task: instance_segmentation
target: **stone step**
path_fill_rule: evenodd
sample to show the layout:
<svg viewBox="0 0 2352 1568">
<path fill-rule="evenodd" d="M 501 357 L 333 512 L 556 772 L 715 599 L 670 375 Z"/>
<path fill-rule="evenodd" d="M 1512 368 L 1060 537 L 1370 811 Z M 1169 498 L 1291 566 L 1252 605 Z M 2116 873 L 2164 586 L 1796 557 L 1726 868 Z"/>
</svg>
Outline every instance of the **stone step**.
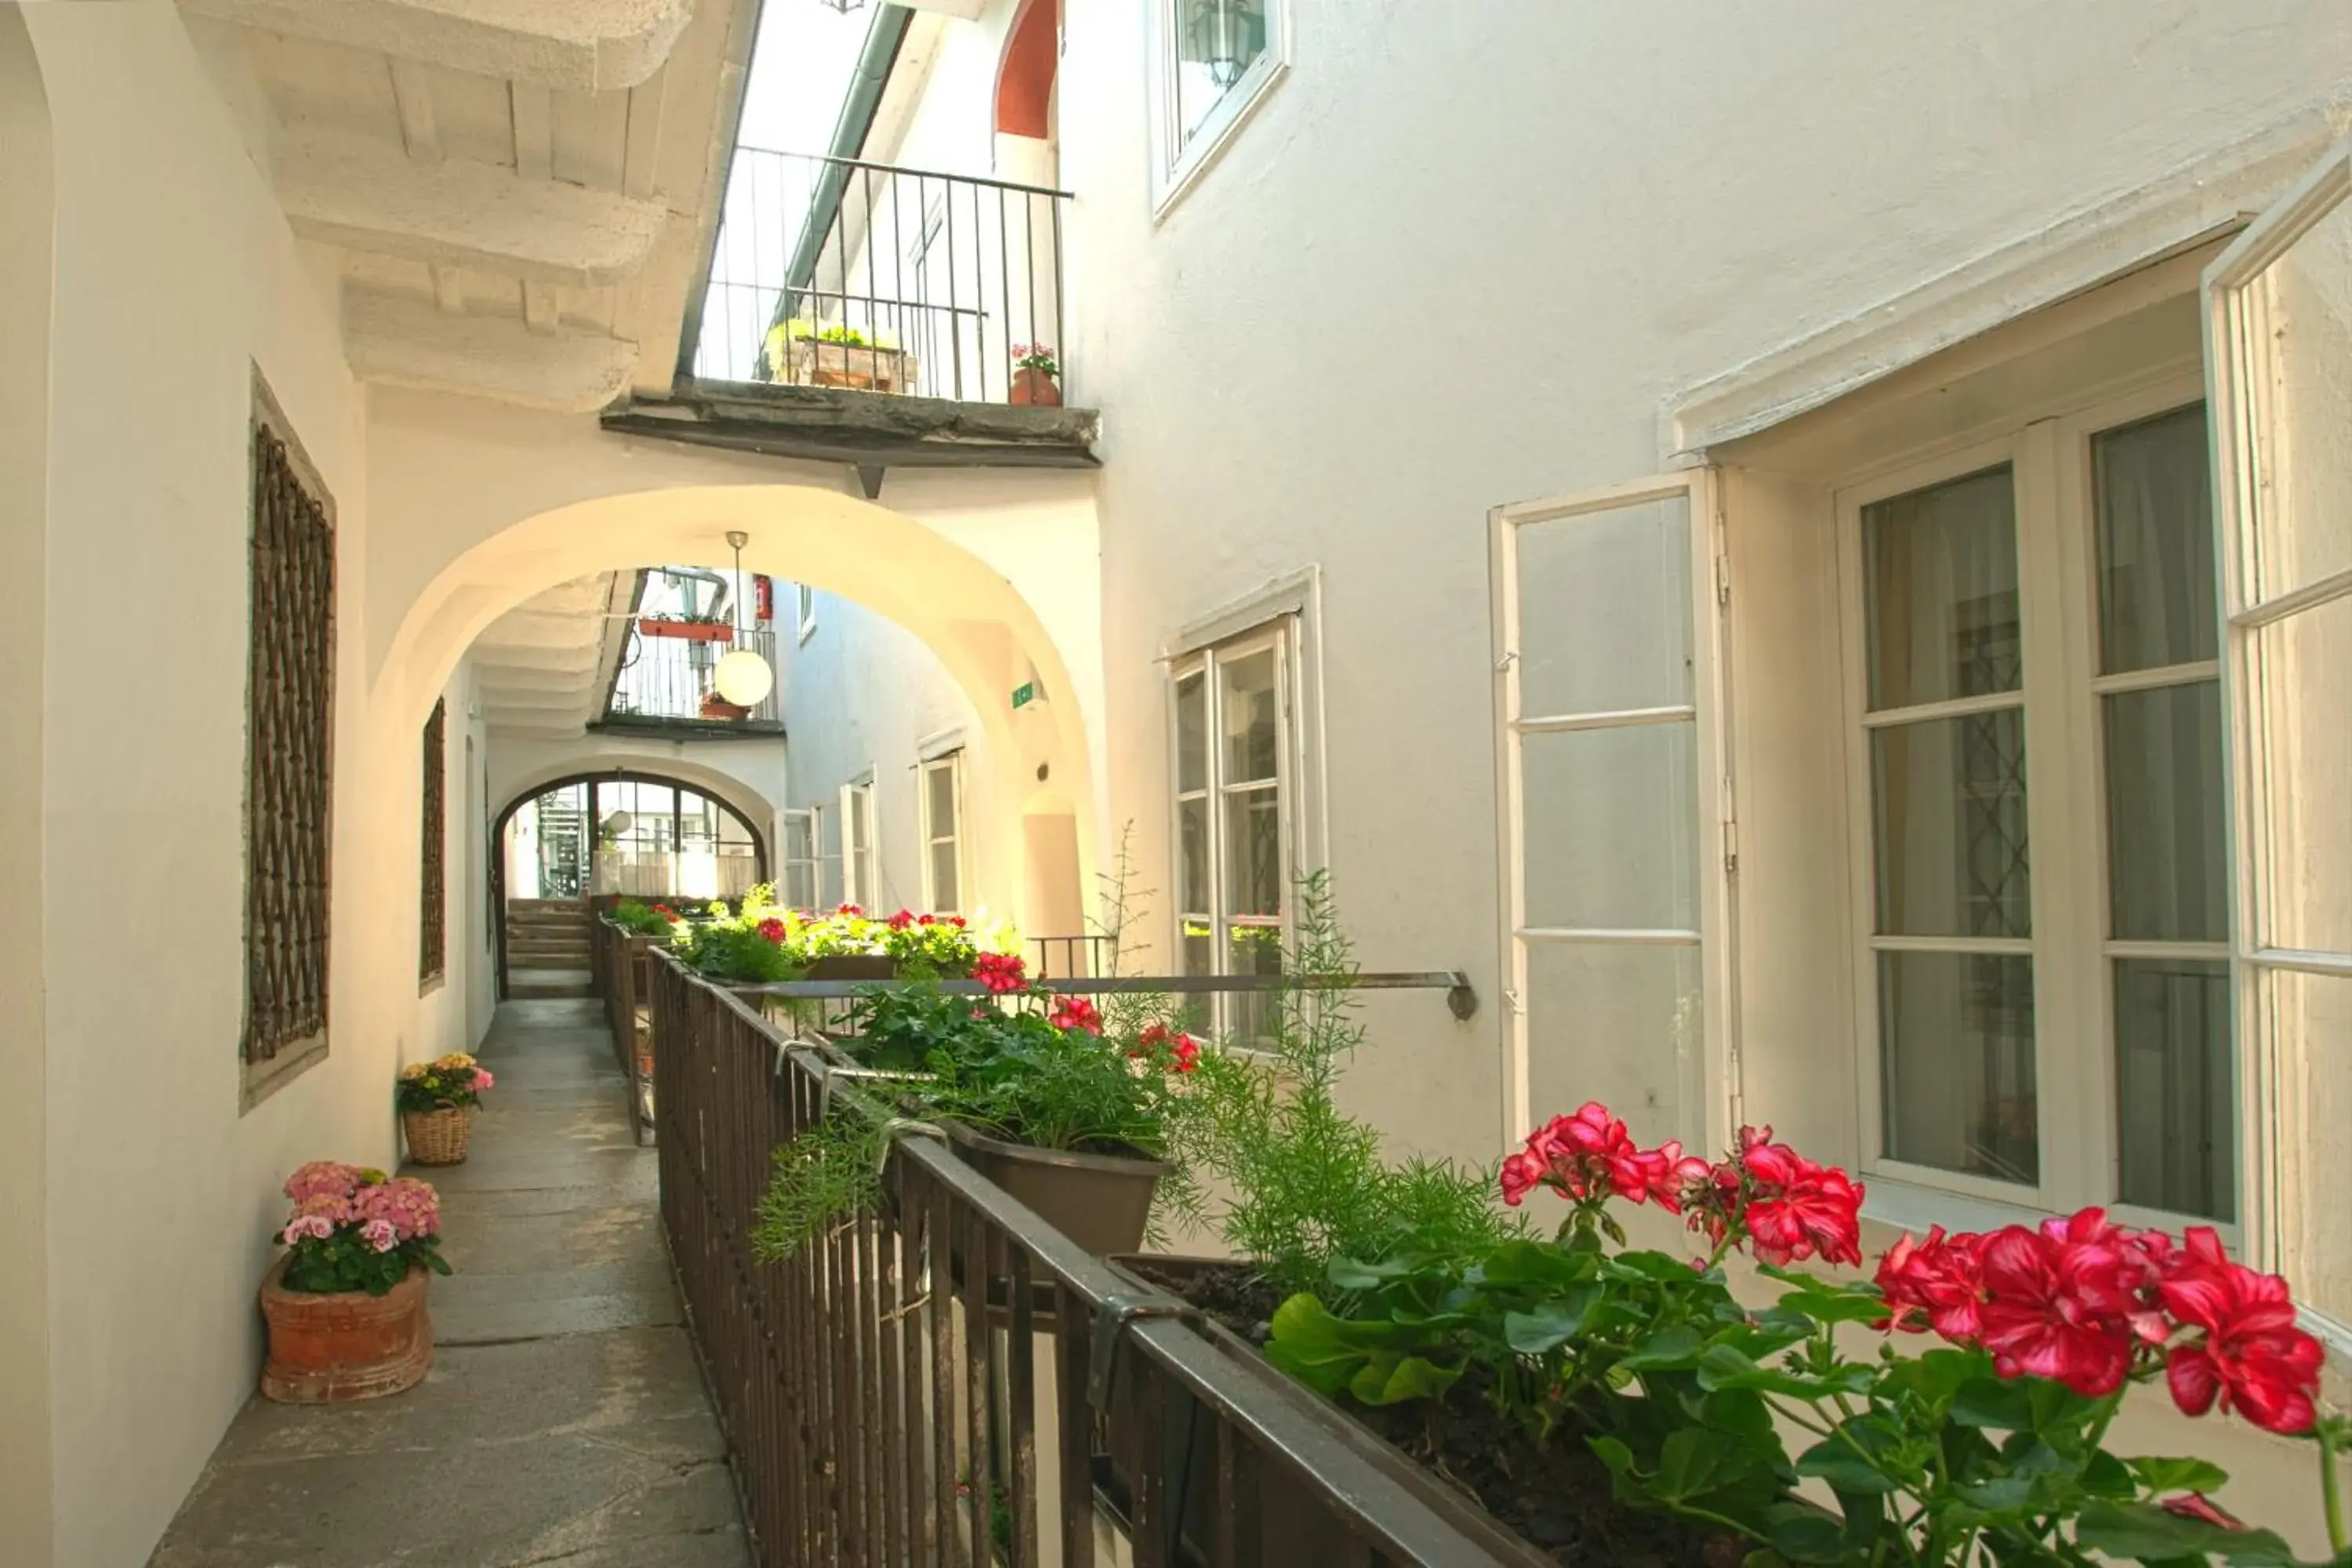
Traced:
<svg viewBox="0 0 2352 1568">
<path fill-rule="evenodd" d="M 509 973 L 508 996 L 517 999 L 583 998 L 593 995 L 592 975 L 585 969 L 516 968 Z"/>
</svg>

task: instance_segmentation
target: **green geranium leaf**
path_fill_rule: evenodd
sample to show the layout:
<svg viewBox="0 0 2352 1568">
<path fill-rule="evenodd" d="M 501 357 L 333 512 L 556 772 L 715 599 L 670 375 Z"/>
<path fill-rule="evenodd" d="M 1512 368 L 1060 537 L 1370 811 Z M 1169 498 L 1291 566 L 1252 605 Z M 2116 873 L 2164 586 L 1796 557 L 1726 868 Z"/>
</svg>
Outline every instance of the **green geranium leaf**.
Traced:
<svg viewBox="0 0 2352 1568">
<path fill-rule="evenodd" d="M 1768 1515 L 1773 1548 L 1790 1562 L 1800 1563 L 1832 1563 L 1847 1562 L 1850 1556 L 1840 1522 L 1820 1510 L 1792 1502 L 1774 1507 Z"/>
<path fill-rule="evenodd" d="M 1881 1494 L 1893 1492 L 1895 1483 L 1841 1436 L 1834 1436 L 1812 1447 L 1798 1458 L 1795 1468 L 1800 1475 L 1822 1479 L 1840 1493 Z"/>
<path fill-rule="evenodd" d="M 1696 1363 L 1703 1342 L 1697 1331 L 1687 1325 L 1675 1324 L 1661 1330 L 1643 1340 L 1617 1363 L 1622 1369 L 1631 1372 L 1687 1368 Z"/>
<path fill-rule="evenodd" d="M 2201 1521 L 2177 1516 L 2150 1502 L 2123 1503 L 2098 1500 L 2086 1504 L 2076 1522 L 2075 1538 L 2079 1544 L 2111 1557 L 2149 1563 L 2179 1559 L 2217 1558 L 2238 1568 L 2288 1568 L 2297 1561 L 2284 1541 L 2270 1531 L 2225 1529 Z"/>
<path fill-rule="evenodd" d="M 1858 1394 L 1866 1392 L 1874 1375 L 1872 1368 L 1860 1364 L 1843 1365 L 1828 1377 L 1815 1377 L 1774 1367 L 1766 1367 L 1729 1345 L 1709 1346 L 1698 1358 L 1698 1381 L 1703 1389 L 1751 1389 L 1807 1398 L 1824 1397 L 1832 1394 Z"/>
<path fill-rule="evenodd" d="M 2011 1431 L 2033 1431 L 2036 1415 L 2026 1380 L 1973 1376 L 1954 1393 L 1950 1407 L 1950 1418 L 1960 1426 Z"/>
<path fill-rule="evenodd" d="M 2123 1463 L 2148 1491 L 2168 1493 L 2187 1492 L 2210 1493 L 2219 1490 L 2230 1479 L 2227 1471 L 2206 1460 L 2190 1458 L 2131 1458 Z"/>
<path fill-rule="evenodd" d="M 1592 1277 L 1596 1259 L 1591 1254 L 1572 1253 L 1555 1245 L 1523 1240 L 1506 1243 L 1490 1253 L 1483 1262 L 1468 1272 L 1474 1281 L 1499 1289 L 1559 1287 Z"/>
<path fill-rule="evenodd" d="M 1670 1501 L 1683 1501 L 1701 1496 L 1738 1471 L 1740 1456 L 1737 1440 L 1728 1435 L 1699 1427 L 1679 1427 L 1666 1437 L 1662 1447 L 1654 1488 L 1659 1496 Z"/>
<path fill-rule="evenodd" d="M 1507 1312 L 1504 1318 L 1505 1342 L 1519 1354 L 1538 1355 L 1546 1353 L 1580 1334 L 1600 1291 L 1597 1286 L 1587 1284 L 1576 1288 L 1528 1312 Z"/>
<path fill-rule="evenodd" d="M 1779 1305 L 1782 1310 L 1801 1314 L 1818 1323 L 1874 1323 L 1885 1320 L 1889 1314 L 1885 1302 L 1874 1290 L 1858 1289 L 1838 1290 L 1829 1289 L 1792 1291 L 1780 1297 Z"/>
<path fill-rule="evenodd" d="M 1347 1387 L 1369 1358 L 1363 1350 L 1347 1342 L 1341 1335 L 1342 1323 L 1312 1294 L 1303 1293 L 1289 1298 L 1277 1310 L 1272 1321 L 1273 1337 L 1264 1350 L 1268 1362 L 1328 1396 Z"/>
<path fill-rule="evenodd" d="M 1379 1357 L 1365 1366 L 1348 1383 L 1349 1393 L 1366 1405 L 1383 1406 L 1418 1399 L 1441 1399 L 1461 1374 L 1461 1368 L 1444 1368 L 1417 1355 L 1397 1358 Z"/>
</svg>

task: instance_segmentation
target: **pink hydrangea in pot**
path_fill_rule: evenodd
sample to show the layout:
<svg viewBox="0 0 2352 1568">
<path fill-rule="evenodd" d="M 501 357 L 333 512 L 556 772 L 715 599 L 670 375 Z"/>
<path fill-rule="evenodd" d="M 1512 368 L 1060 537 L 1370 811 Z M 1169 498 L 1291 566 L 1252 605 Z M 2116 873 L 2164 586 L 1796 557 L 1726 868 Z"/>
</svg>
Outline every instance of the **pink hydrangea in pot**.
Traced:
<svg viewBox="0 0 2352 1568">
<path fill-rule="evenodd" d="M 293 1403 L 337 1402 L 394 1394 L 420 1381 L 431 1363 L 434 1346 L 425 1300 L 428 1274 L 450 1272 L 439 1251 L 438 1194 L 426 1183 L 330 1160 L 306 1163 L 289 1177 L 283 1191 L 295 1206 L 277 1237 L 287 1248 L 265 1280 L 260 1296 L 269 1342 L 261 1390 L 270 1399 Z"/>
</svg>

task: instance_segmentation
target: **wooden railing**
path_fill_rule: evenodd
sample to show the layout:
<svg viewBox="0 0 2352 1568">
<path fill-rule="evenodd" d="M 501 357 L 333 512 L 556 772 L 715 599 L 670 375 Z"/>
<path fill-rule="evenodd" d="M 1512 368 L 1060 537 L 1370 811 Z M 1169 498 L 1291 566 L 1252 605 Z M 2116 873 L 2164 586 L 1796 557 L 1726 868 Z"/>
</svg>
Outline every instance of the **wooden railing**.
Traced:
<svg viewBox="0 0 2352 1568">
<path fill-rule="evenodd" d="M 592 977 L 597 994 L 604 1002 L 616 1061 L 627 1079 L 633 1134 L 641 1146 L 654 1139 L 656 1123 L 651 1098 L 653 1085 L 649 1077 L 650 1019 L 639 1016 L 651 1003 L 653 967 L 658 945 L 653 938 L 633 935 L 609 920 L 600 918 L 593 924 L 591 945 Z"/>
<path fill-rule="evenodd" d="M 786 1262 L 761 1262 L 750 1245 L 775 1151 L 825 1115 L 829 1098 L 857 1093 L 812 1045 L 790 1039 L 743 999 L 654 955 L 652 1016 L 663 1215 L 695 1340 L 720 1411 L 759 1563 L 764 1568 L 1078 1568 L 1130 1562 L 1138 1568 L 1496 1563 L 1496 1554 L 1395 1480 L 1336 1428 L 1339 1419 L 1247 1368 L 1192 1325 L 1185 1302 L 1135 1287 L 917 1130 L 890 1144 L 878 1206 Z"/>
</svg>

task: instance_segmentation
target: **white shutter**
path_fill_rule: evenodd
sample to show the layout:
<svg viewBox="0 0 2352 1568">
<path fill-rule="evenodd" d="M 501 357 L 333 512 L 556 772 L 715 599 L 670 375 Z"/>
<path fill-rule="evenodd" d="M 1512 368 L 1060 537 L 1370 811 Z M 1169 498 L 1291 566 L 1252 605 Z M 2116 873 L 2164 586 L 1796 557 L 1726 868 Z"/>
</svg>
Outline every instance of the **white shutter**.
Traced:
<svg viewBox="0 0 2352 1568">
<path fill-rule="evenodd" d="M 1494 516 L 1502 909 L 1506 952 L 1506 1142 L 1516 1142 L 1536 1122 L 1598 1099 L 1620 1113 L 1643 1141 L 1678 1136 L 1696 1150 L 1717 1150 L 1730 1140 L 1729 819 L 1726 773 L 1713 472 L 1697 469 L 1587 494 L 1497 509 Z"/>
<path fill-rule="evenodd" d="M 2207 269 L 2208 376 L 2215 434 L 2223 637 L 2222 661 L 2233 856 L 2231 931 L 2240 1046 L 2244 1250 L 2252 1260 L 2286 1275 L 2302 1301 L 2352 1343 L 2352 1207 L 2341 1200 L 2352 1188 L 2352 149 L 2341 146 L 2259 218 Z"/>
</svg>

